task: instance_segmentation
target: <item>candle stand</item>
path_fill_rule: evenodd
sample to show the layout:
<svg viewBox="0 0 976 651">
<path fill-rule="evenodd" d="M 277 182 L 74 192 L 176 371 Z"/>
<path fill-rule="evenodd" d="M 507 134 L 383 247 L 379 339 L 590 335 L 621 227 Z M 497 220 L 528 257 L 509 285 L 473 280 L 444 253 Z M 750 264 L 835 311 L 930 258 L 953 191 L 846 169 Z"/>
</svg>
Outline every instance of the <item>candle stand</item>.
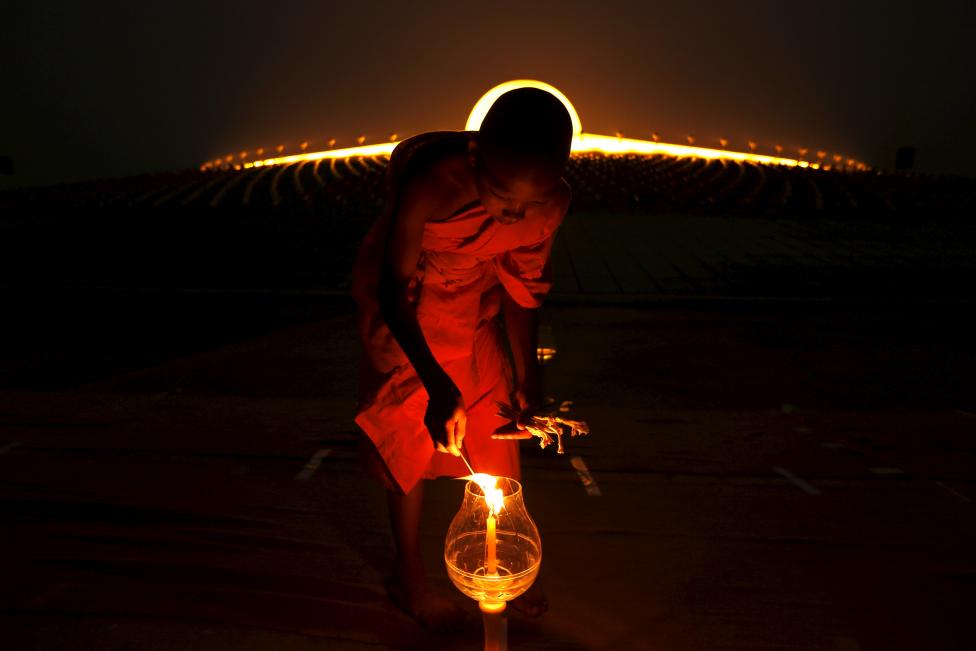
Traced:
<svg viewBox="0 0 976 651">
<path fill-rule="evenodd" d="M 449 578 L 460 591 L 477 602 L 483 615 L 486 651 L 507 651 L 507 620 L 505 614 L 506 604 L 526 591 L 538 576 L 542 555 L 541 540 L 535 524 L 525 508 L 521 484 L 513 479 L 480 474 L 473 474 L 467 483 L 461 507 L 450 525 L 445 541 L 445 562 Z"/>
</svg>

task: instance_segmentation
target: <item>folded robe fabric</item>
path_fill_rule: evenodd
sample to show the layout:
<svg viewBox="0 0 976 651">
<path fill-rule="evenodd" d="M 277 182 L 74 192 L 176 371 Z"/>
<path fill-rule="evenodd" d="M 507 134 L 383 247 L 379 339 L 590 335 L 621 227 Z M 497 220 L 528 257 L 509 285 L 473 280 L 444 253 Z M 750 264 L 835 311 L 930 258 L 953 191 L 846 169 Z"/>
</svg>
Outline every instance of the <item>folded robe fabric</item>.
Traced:
<svg viewBox="0 0 976 651">
<path fill-rule="evenodd" d="M 504 291 L 518 304 L 532 308 L 540 306 L 551 286 L 550 252 L 562 215 L 524 219 L 508 226 L 497 221 L 476 201 L 448 217 L 430 219 L 425 226 L 417 269 L 408 289 L 422 332 L 435 358 L 461 390 L 468 416 L 464 450 L 476 471 L 519 479 L 518 441 L 490 439 L 491 433 L 506 422 L 497 415 L 496 401 L 508 402 L 513 388 L 513 375 L 497 320 Z M 363 347 L 356 422 L 368 438 L 366 468 L 383 484 L 406 494 L 420 479 L 469 474 L 462 459 L 436 451 L 423 420 L 428 400 L 426 390 L 380 314 L 376 292 L 386 236 L 389 229 L 398 170 L 392 166 L 388 173 L 387 208 L 377 219 L 361 245 L 353 271 L 352 291 L 358 307 L 358 330 Z"/>
</svg>

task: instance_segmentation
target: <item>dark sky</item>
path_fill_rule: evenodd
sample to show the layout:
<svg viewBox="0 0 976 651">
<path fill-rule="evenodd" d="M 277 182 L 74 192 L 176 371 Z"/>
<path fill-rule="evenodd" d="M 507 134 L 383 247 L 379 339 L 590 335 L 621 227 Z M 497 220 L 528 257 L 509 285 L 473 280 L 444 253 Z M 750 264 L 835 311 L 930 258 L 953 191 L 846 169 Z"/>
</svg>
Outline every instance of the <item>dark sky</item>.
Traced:
<svg viewBox="0 0 976 651">
<path fill-rule="evenodd" d="M 898 144 L 916 144 L 920 170 L 975 174 L 976 1 L 964 0 L 861 2 L 804 1 L 672 2 L 602 0 L 598 2 L 445 2 L 347 0 L 343 2 L 257 1 L 0 2 L 2 92 L 0 154 L 14 156 L 17 175 L 0 179 L 4 187 L 190 167 L 217 155 L 263 146 L 334 137 L 347 146 L 361 133 L 371 141 L 433 129 L 461 129 L 472 104 L 487 88 L 507 79 L 526 77 L 544 80 L 563 90 L 579 110 L 585 131 L 647 137 L 652 130 L 675 142 L 691 131 L 703 143 L 725 136 L 741 148 L 746 140 L 840 151 L 881 167 L 891 166 Z"/>
</svg>

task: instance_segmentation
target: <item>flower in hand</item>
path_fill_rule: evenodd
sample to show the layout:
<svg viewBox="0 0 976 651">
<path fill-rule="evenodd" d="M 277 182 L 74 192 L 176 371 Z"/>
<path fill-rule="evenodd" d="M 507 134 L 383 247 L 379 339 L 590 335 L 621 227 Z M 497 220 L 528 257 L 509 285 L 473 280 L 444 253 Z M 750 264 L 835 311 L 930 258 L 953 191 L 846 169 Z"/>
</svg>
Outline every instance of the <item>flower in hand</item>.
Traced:
<svg viewBox="0 0 976 651">
<path fill-rule="evenodd" d="M 516 424 L 515 432 L 510 428 L 501 428 L 492 435 L 492 439 L 527 439 L 534 436 L 540 438 L 540 447 L 544 449 L 553 442 L 553 435 L 557 443 L 557 454 L 564 454 L 563 438 L 565 427 L 569 429 L 572 437 L 589 434 L 589 429 L 587 423 L 557 416 L 553 413 L 526 412 L 513 405 L 497 402 L 499 409 L 498 414 Z"/>
</svg>

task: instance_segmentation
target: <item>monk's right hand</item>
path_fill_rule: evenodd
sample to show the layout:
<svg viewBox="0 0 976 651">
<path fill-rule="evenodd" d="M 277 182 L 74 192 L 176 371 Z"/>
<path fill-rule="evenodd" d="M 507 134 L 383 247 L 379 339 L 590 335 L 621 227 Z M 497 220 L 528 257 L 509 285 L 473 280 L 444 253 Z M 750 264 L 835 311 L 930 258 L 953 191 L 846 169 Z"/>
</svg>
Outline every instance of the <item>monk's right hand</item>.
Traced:
<svg viewBox="0 0 976 651">
<path fill-rule="evenodd" d="M 430 397 L 425 415 L 424 422 L 438 452 L 447 453 L 459 456 L 466 428 L 466 410 L 461 394 L 454 386 L 436 389 L 428 393 Z"/>
</svg>

